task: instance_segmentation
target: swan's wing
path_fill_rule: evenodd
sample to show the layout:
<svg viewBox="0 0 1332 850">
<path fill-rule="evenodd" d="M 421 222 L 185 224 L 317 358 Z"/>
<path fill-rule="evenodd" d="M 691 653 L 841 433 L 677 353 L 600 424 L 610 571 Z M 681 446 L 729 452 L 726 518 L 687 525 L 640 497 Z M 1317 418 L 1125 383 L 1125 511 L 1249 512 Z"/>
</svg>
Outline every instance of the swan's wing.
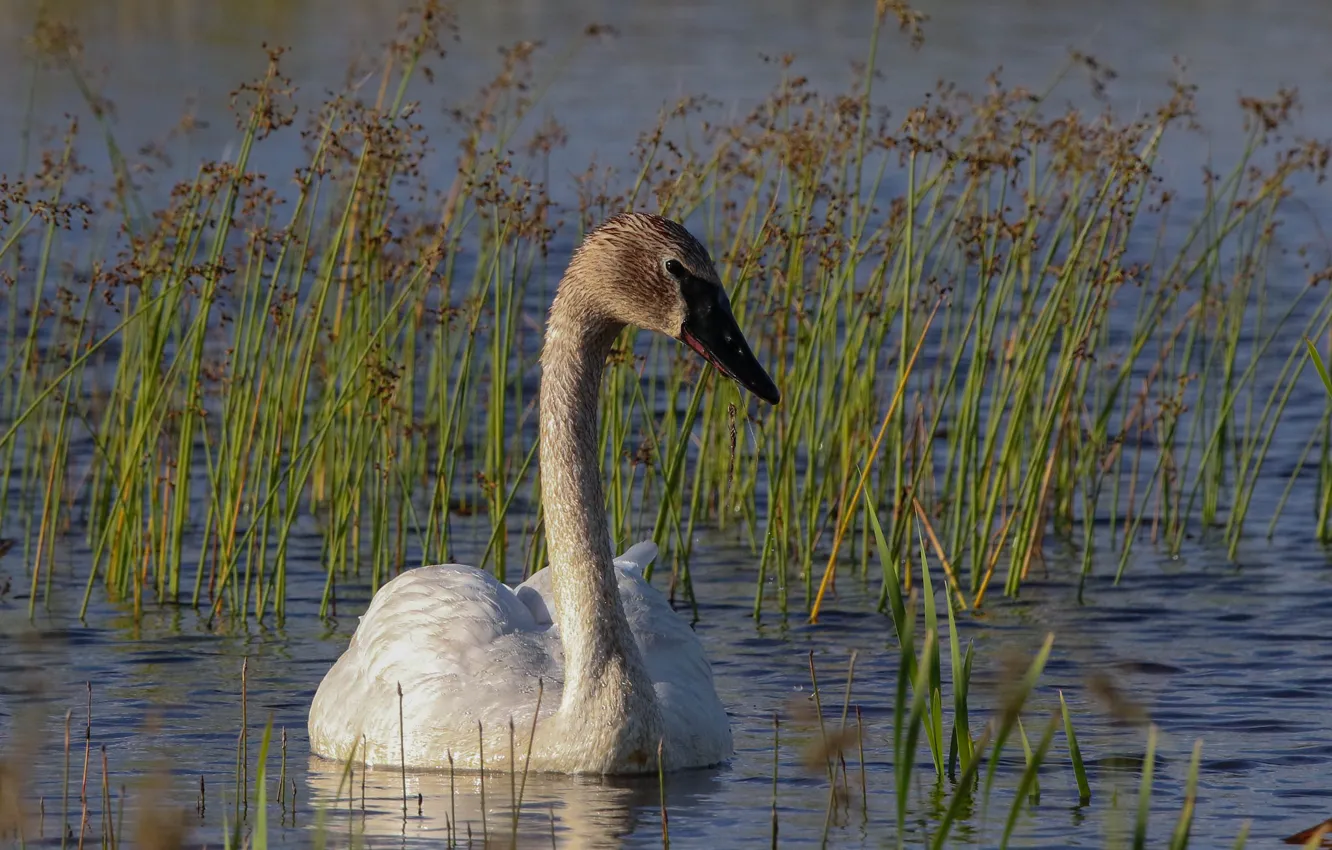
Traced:
<svg viewBox="0 0 1332 850">
<path fill-rule="evenodd" d="M 632 546 L 621 555 L 614 559 L 616 566 L 630 566 L 642 571 L 655 559 L 658 553 L 658 546 L 652 541 L 647 539 Z"/>
<path fill-rule="evenodd" d="M 701 644 L 686 618 L 674 610 L 663 593 L 644 579 L 637 568 L 617 563 L 618 587 L 630 627 L 647 663 L 654 682 L 678 681 L 701 684 L 706 683 L 711 691 L 712 673 Z"/>
<path fill-rule="evenodd" d="M 407 571 L 379 589 L 346 650 L 323 680 L 310 711 L 311 744 L 318 753 L 344 758 L 363 735 L 371 751 L 362 761 L 398 764 L 399 710 L 398 686 L 402 687 L 401 710 L 409 763 L 443 761 L 445 753 L 432 751 L 475 741 L 477 718 L 529 714 L 535 703 L 538 677 L 546 679 L 546 697 L 561 677 L 562 658 L 557 641 L 516 595 L 490 574 L 457 565 L 440 565 Z"/>
<path fill-rule="evenodd" d="M 619 591 L 632 632 L 643 656 L 660 703 L 667 730 L 667 744 L 676 749 L 675 758 L 686 764 L 704 764 L 727 757 L 733 749 L 728 717 L 715 689 L 712 670 L 701 642 L 685 617 L 675 611 L 662 593 L 644 579 L 638 570 L 617 565 Z"/>
<path fill-rule="evenodd" d="M 673 610 L 665 596 L 643 578 L 642 570 L 658 552 L 650 541 L 636 545 L 615 561 L 618 588 L 630 629 L 643 657 L 661 706 L 667 733 L 667 742 L 677 763 L 695 765 L 715 763 L 733 752 L 728 716 L 715 691 L 712 671 L 702 644 L 685 617 Z M 535 622 L 548 628 L 545 633 L 557 641 L 558 625 L 551 625 L 555 608 L 550 569 L 540 570 L 516 589 L 515 598 L 525 606 Z"/>
</svg>

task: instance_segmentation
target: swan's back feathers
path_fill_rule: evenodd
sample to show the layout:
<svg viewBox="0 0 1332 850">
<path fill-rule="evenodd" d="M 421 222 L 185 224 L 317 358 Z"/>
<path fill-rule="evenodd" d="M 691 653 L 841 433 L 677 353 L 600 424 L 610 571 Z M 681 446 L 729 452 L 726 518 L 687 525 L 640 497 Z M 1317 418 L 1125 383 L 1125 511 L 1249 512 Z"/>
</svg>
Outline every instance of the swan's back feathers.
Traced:
<svg viewBox="0 0 1332 850">
<path fill-rule="evenodd" d="M 400 670 L 417 671 L 427 659 L 435 674 L 463 673 L 469 675 L 495 661 L 494 646 L 515 633 L 537 633 L 541 630 L 530 609 L 508 588 L 490 574 L 460 565 L 438 565 L 407 571 L 389 582 L 375 597 L 352 639 L 349 649 L 361 652 L 363 668 L 371 676 L 385 678 Z M 521 654 L 504 659 L 521 665 L 526 659 L 532 661 L 531 672 L 540 674 L 543 646 L 531 645 L 528 659 Z"/>
<path fill-rule="evenodd" d="M 444 765 L 449 751 L 476 750 L 477 722 L 495 723 L 495 717 L 530 722 L 540 679 L 555 683 L 555 699 L 543 698 L 543 715 L 557 708 L 562 652 L 557 638 L 535 620 L 532 611 L 506 586 L 487 573 L 459 565 L 437 565 L 404 572 L 378 591 L 346 650 L 321 684 L 310 713 L 311 740 L 317 751 L 347 759 L 350 747 L 363 739 L 369 751 L 357 755 L 367 763 L 399 763 L 399 684 L 402 688 L 403 743 L 409 764 Z M 436 734 L 442 724 L 458 733 L 442 738 Z"/>
</svg>

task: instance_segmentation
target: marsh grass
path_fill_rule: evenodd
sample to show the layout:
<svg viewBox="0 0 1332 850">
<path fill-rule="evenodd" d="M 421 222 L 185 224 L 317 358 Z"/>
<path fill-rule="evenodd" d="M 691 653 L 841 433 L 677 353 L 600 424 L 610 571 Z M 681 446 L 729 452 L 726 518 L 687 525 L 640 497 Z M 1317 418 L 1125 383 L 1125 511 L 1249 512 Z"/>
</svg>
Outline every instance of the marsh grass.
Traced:
<svg viewBox="0 0 1332 850">
<path fill-rule="evenodd" d="M 233 160 L 204 163 L 149 214 L 71 29 L 44 21 L 33 43 L 78 80 L 115 164 L 112 198 L 94 202 L 74 153 L 81 125 L 33 173 L 5 181 L 0 253 L 6 326 L 0 397 L 0 508 L 24 547 L 30 609 L 49 602 L 59 540 L 80 537 L 87 605 L 95 586 L 135 607 L 175 600 L 228 620 L 285 616 L 293 534 L 317 529 L 326 581 L 320 611 L 333 612 L 341 583 L 381 584 L 405 567 L 473 552 L 482 567 L 515 579 L 543 564 L 533 405 L 541 319 L 569 242 L 613 210 L 641 206 L 689 221 L 715 251 L 738 317 L 785 392 L 781 407 L 760 410 L 664 340 L 621 339 L 607 375 L 600 430 L 613 535 L 621 545 L 649 535 L 664 547 L 672 591 L 692 603 L 691 546 L 702 524 L 734 529 L 758 560 L 754 612 L 804 610 L 815 620 L 840 570 L 869 575 L 871 511 L 884 511 L 887 549 L 900 562 L 919 521 L 968 608 L 981 605 L 995 580 L 1014 595 L 1052 532 L 1079 542 L 1088 574 L 1096 546 L 1117 547 L 1120 578 L 1141 538 L 1175 552 L 1192 533 L 1215 536 L 1233 556 L 1246 533 L 1255 489 L 1308 354 L 1284 342 L 1293 330 L 1316 340 L 1329 329 L 1326 286 L 1288 286 L 1286 302 L 1269 293 L 1285 199 L 1305 176 L 1321 177 L 1327 149 L 1281 137 L 1296 98 L 1249 102 L 1248 146 L 1229 171 L 1208 171 L 1202 208 L 1183 211 L 1152 171 L 1163 139 L 1193 121 L 1191 90 L 1180 83 L 1158 113 L 1134 122 L 1049 108 L 1040 95 L 998 83 L 976 98 L 947 87 L 897 123 L 875 106 L 872 64 L 845 96 L 816 95 L 785 58 L 776 62 L 777 88 L 745 118 L 717 124 L 706 99 L 683 100 L 640 140 L 631 174 L 588 169 L 572 206 L 553 202 L 542 165 L 565 131 L 531 116 L 566 55 L 535 73 L 536 45 L 508 48 L 494 81 L 452 115 L 458 144 L 452 181 L 425 136 L 409 86 L 441 57 L 453 21 L 433 5 L 407 19 L 375 72 L 374 96 L 341 95 L 300 114 L 275 49 L 262 76 L 234 93 L 239 139 Z M 1332 534 L 1328 414 L 1323 415 L 1270 518 L 1269 534 L 1302 474 L 1315 471 L 1320 535 Z M 256 149 L 301 144 L 308 160 L 287 182 L 252 167 Z M 1314 285 L 1329 275 L 1309 254 L 1303 272 Z M 890 573 L 880 570 L 882 608 L 890 606 Z M 869 57 L 879 49 L 883 15 L 875 17 Z"/>
</svg>

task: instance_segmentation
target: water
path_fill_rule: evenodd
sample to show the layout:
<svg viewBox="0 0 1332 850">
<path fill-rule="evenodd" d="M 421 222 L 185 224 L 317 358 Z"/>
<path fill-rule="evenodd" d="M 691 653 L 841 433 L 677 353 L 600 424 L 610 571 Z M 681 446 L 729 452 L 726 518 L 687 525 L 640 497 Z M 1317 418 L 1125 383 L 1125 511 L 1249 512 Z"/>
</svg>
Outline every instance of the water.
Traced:
<svg viewBox="0 0 1332 850">
<path fill-rule="evenodd" d="M 1325 778 L 1332 763 L 1332 715 L 1324 709 L 1331 652 L 1320 639 L 1331 572 L 1302 511 L 1295 511 L 1274 543 L 1253 537 L 1232 565 L 1219 547 L 1194 544 L 1177 559 L 1159 558 L 1141 544 L 1122 587 L 1111 585 L 1114 563 L 1099 563 L 1083 608 L 1074 602 L 1077 553 L 1052 547 L 1017 602 L 993 598 L 986 613 L 960 624 L 979 652 L 972 710 L 996 706 L 1009 655 L 1028 655 L 1048 630 L 1057 634 L 1055 649 L 1030 716 L 1034 725 L 1063 689 L 1074 711 L 1097 797 L 1080 809 L 1059 737 L 1043 778 L 1041 805 L 1017 824 L 1018 842 L 1035 846 L 1097 846 L 1130 823 L 1145 740 L 1142 730 L 1108 715 L 1087 685 L 1090 671 L 1105 672 L 1162 726 L 1152 837 L 1161 844 L 1182 802 L 1183 778 L 1194 739 L 1205 738 L 1196 846 L 1229 843 L 1248 818 L 1261 844 L 1332 816 Z M 297 792 L 296 813 L 270 830 L 281 844 L 309 842 L 316 800 L 332 799 L 341 769 L 309 758 L 304 739 L 304 715 L 319 679 L 345 644 L 366 597 L 344 596 L 332 624 L 316 617 L 323 578 L 312 537 L 294 570 L 285 627 L 229 634 L 190 609 L 151 609 L 141 621 L 95 596 L 85 624 L 77 618 L 78 579 L 56 590 L 56 607 L 29 624 L 21 545 L 0 560 L 0 648 L 0 752 L 39 747 L 32 793 L 45 798 L 44 839 L 58 835 L 63 714 L 74 709 L 73 823 L 77 832 L 86 682 L 92 684 L 92 834 L 99 834 L 100 745 L 106 746 L 116 800 L 128 784 L 124 831 L 133 829 L 139 802 L 161 794 L 202 838 L 217 842 L 232 811 L 241 661 L 247 657 L 251 761 L 267 718 L 288 731 L 287 772 Z M 864 708 L 869 810 L 860 810 L 858 768 L 849 765 L 850 805 L 836 811 L 830 833 L 836 844 L 878 846 L 894 833 L 890 724 L 896 657 L 890 623 L 873 612 L 878 583 L 844 580 L 821 626 L 751 616 L 755 558 L 727 537 L 703 535 L 692 565 L 701 606 L 699 627 L 737 733 L 737 756 L 727 768 L 668 778 L 671 839 L 679 846 L 749 847 L 770 840 L 773 712 L 783 716 L 777 790 L 782 844 L 817 844 L 824 830 L 829 786 L 820 766 L 806 767 L 801 752 L 814 737 L 807 656 L 813 650 L 827 700 L 840 702 L 848 655 L 859 651 L 852 702 Z M 1332 56 L 1322 49 L 1332 8 L 1313 0 L 1282 0 L 1278 5 L 1012 2 L 997 5 L 968 1 L 930 4 L 926 47 L 917 53 L 890 37 L 881 58 L 882 100 L 901 114 L 941 77 L 975 88 L 1001 63 L 1006 81 L 1041 89 L 1060 69 L 1069 46 L 1092 53 L 1120 72 L 1107 95 L 1121 115 L 1147 110 L 1163 98 L 1175 55 L 1186 58 L 1208 132 L 1177 137 L 1165 153 L 1164 174 L 1196 197 L 1198 166 L 1211 156 L 1223 164 L 1239 150 L 1238 93 L 1265 95 L 1281 85 L 1299 85 L 1307 107 L 1297 122 L 1302 132 L 1332 136 Z M 571 144 L 551 161 L 552 175 L 581 171 L 593 158 L 618 163 L 665 102 L 701 90 L 741 112 L 777 79 L 758 55 L 794 52 L 817 86 L 837 87 L 864 52 L 869 11 L 861 4 L 660 3 L 640 4 L 466 3 L 441 81 L 418 93 L 428 112 L 469 95 L 496 67 L 495 46 L 522 38 L 542 38 L 556 55 L 592 20 L 615 25 L 619 37 L 583 47 L 550 91 L 545 107 L 569 128 Z M 199 156 L 221 156 L 238 136 L 224 110 L 229 88 L 261 71 L 260 41 L 293 46 L 287 70 L 312 98 L 341 84 L 348 58 L 389 37 L 394 18 L 375 3 L 218 4 L 162 1 L 124 4 L 57 3 L 79 20 L 93 66 L 106 66 L 107 93 L 118 105 L 118 128 L 134 142 L 164 137 L 191 100 L 208 125 L 173 146 L 174 166 L 186 173 Z M 523 841 L 548 847 L 551 823 L 564 846 L 655 846 L 661 839 L 657 783 L 529 778 Z M 401 776 L 383 771 L 352 778 L 358 797 L 351 814 L 329 817 L 336 834 L 363 830 L 380 844 L 440 836 L 453 812 L 480 838 L 479 789 L 472 779 L 408 775 L 409 820 L 401 820 Z M 8 0 L 0 58 L 0 121 L 11 128 L 25 124 L 31 65 L 16 45 L 36 14 L 38 3 Z M 35 114 L 44 125 L 81 106 L 65 77 L 45 70 L 35 76 Z M 1308 432 L 1282 432 L 1267 465 L 1260 500 L 1278 495 Z M 991 812 L 969 812 L 952 843 L 992 846 L 1001 830 L 1009 799 L 999 794 Z M 508 834 L 508 777 L 489 779 L 487 831 Z M 17 133 L 0 135 L 0 172 L 18 170 L 24 153 Z M 1100 109 L 1075 73 L 1058 96 Z M 85 576 L 87 553 L 74 548 L 59 558 L 73 576 Z M 1292 423 L 1319 415 L 1321 399 L 1296 399 Z M 918 804 L 931 800 L 929 772 L 920 771 Z M 299 162 L 299 151 L 276 151 L 274 168 Z M 204 778 L 206 812 L 194 813 L 199 776 Z M 1309 219 L 1327 213 L 1326 201 L 1312 196 Z M 161 770 L 171 775 L 164 789 L 150 781 Z M 919 831 L 925 810 L 915 810 L 908 820 Z M 1002 770 L 1010 789 L 1020 764 Z"/>
<path fill-rule="evenodd" d="M 1168 94 L 1166 84 L 1180 61 L 1195 84 L 1207 132 L 1178 139 L 1164 166 L 1194 188 L 1202 160 L 1230 161 L 1241 145 L 1239 95 L 1268 97 L 1281 86 L 1299 87 L 1306 108 L 1295 127 L 1323 139 L 1332 134 L 1332 57 L 1320 47 L 1332 24 L 1332 9 L 1313 0 L 1280 0 L 1260 11 L 1239 3 L 1207 4 L 1096 1 L 1071 6 L 1051 0 L 990 4 L 967 0 L 919 4 L 930 17 L 924 50 L 912 51 L 903 39 L 886 33 L 877 66 L 884 76 L 879 99 L 901 117 L 942 79 L 977 91 L 997 67 L 1007 83 L 1044 91 L 1055 80 L 1072 48 L 1095 56 L 1119 74 L 1106 95 L 1121 117 L 1151 112 Z M 459 3 L 460 41 L 448 45 L 449 57 L 435 85 L 418 89 L 427 126 L 443 124 L 438 109 L 465 101 L 499 68 L 496 47 L 527 39 L 544 41 L 551 59 L 572 47 L 592 21 L 614 25 L 619 36 L 586 43 L 561 72 L 542 103 L 569 129 L 569 146 L 552 164 L 552 175 L 585 169 L 593 157 L 617 162 L 663 108 L 681 96 L 706 93 L 740 114 L 777 83 L 776 69 L 760 59 L 792 52 L 815 86 L 839 92 L 867 51 L 871 8 L 863 2 L 757 4 L 711 1 L 629 4 L 584 1 L 541 2 Z M 118 125 L 135 143 L 164 140 L 188 110 L 206 119 L 180 153 L 219 157 L 239 136 L 225 110 L 234 86 L 263 72 L 261 42 L 292 47 L 284 68 L 312 100 L 343 86 L 351 58 L 379 57 L 378 46 L 392 35 L 398 4 L 340 0 L 333 15 L 319 2 L 283 2 L 277 11 L 255 1 L 219 7 L 186 0 L 146 0 L 113 6 L 69 0 L 55 5 L 80 24 L 91 68 L 105 69 L 106 94 L 117 106 Z M 0 119 L 9 127 L 24 126 L 33 69 L 21 44 L 42 4 L 36 0 L 8 0 L 0 7 L 6 48 L 0 62 Z M 82 114 L 82 100 L 70 79 L 54 71 L 36 74 L 35 109 L 44 124 L 61 124 L 64 113 Z M 1058 90 L 1060 98 L 1097 110 L 1084 74 L 1075 71 Z M 0 172 L 13 172 L 20 159 L 19 133 L 7 133 L 0 143 Z"/>
<path fill-rule="evenodd" d="M 1142 557 L 1125 588 L 1094 581 L 1086 609 L 1070 605 L 1073 589 L 1057 569 L 1025 586 L 1022 602 L 1000 604 L 961 628 L 981 658 L 971 700 L 975 707 L 996 706 L 1007 654 L 1029 654 L 1046 630 L 1057 634 L 1056 647 L 1026 723 L 1032 736 L 1063 688 L 1074 711 L 1097 797 L 1079 809 L 1066 755 L 1058 742 L 1042 781 L 1042 805 L 1018 824 L 1020 843 L 1033 846 L 1102 846 L 1107 828 L 1130 821 L 1144 741 L 1141 730 L 1110 718 L 1088 692 L 1089 671 L 1104 671 L 1160 724 L 1153 835 L 1166 835 L 1182 802 L 1183 780 L 1194 739 L 1206 739 L 1195 838 L 1201 847 L 1234 837 L 1244 819 L 1253 818 L 1255 838 L 1284 835 L 1324 818 L 1329 802 L 1323 777 L 1332 763 L 1332 724 L 1324 707 L 1330 650 L 1318 640 L 1329 577 L 1320 559 L 1295 547 L 1278 547 L 1238 568 L 1222 565 L 1215 553 L 1195 550 L 1175 561 Z M 318 681 L 344 645 L 355 618 L 343 615 L 329 629 L 315 617 L 320 583 L 309 575 L 293 586 L 293 611 L 285 628 L 238 635 L 213 633 L 192 611 L 152 610 L 139 624 L 107 604 L 96 607 L 83 627 L 67 609 L 44 614 L 29 628 L 21 594 L 0 608 L 0 626 L 11 649 L 0 666 L 7 735 L 23 730 L 8 746 L 20 749 L 37 733 L 44 756 L 35 791 L 45 795 L 48 839 L 58 821 L 63 712 L 74 707 L 74 822 L 77 828 L 86 681 L 93 686 L 93 759 L 90 787 L 100 785 L 98 745 L 105 744 L 116 783 L 129 782 L 130 825 L 146 779 L 165 767 L 173 779 L 165 799 L 215 841 L 233 796 L 241 658 L 248 657 L 248 713 L 254 754 L 267 719 L 288 732 L 287 771 L 297 790 L 297 815 L 272 825 L 270 834 L 285 844 L 308 842 L 315 817 L 309 800 L 334 798 L 343 769 L 307 755 L 303 720 Z M 851 701 L 864 710 L 869 812 L 860 811 L 858 766 L 849 763 L 852 809 L 838 813 L 832 832 L 837 844 L 876 846 L 893 833 L 891 717 L 896 659 L 889 627 L 854 581 L 842 581 L 842 596 L 820 626 L 750 619 L 751 577 L 743 570 L 724 578 L 743 553 L 704 538 L 714 556 L 699 563 L 702 635 L 736 733 L 736 757 L 727 768 L 669 777 L 667 791 L 672 839 L 679 845 L 755 846 L 770 836 L 773 711 L 782 715 L 778 793 L 782 843 L 814 843 L 822 833 L 828 794 L 826 777 L 802 757 L 817 734 L 809 714 L 808 653 L 813 650 L 826 702 L 840 709 L 849 650 L 859 651 Z M 655 846 L 660 839 L 658 786 L 654 780 L 589 780 L 529 777 L 522 833 L 533 846 L 547 845 L 552 811 L 562 846 Z M 448 775 L 407 775 L 410 819 L 402 826 L 400 776 L 392 770 L 369 773 L 362 806 L 359 773 L 353 814 L 328 819 L 336 835 L 352 829 L 383 838 L 438 838 L 453 811 L 480 836 L 479 789 L 474 779 L 457 777 L 451 801 Z M 1007 796 L 998 793 L 987 821 L 976 811 L 951 844 L 992 846 L 1007 814 Z M 488 779 L 489 828 L 508 832 L 508 777 Z M 205 776 L 206 816 L 194 814 L 200 775 Z M 1011 763 L 1002 770 L 1011 789 L 1021 765 Z M 361 600 L 343 599 L 342 610 L 360 610 Z M 1120 811 L 1112 810 L 1111 792 L 1118 788 Z"/>
</svg>

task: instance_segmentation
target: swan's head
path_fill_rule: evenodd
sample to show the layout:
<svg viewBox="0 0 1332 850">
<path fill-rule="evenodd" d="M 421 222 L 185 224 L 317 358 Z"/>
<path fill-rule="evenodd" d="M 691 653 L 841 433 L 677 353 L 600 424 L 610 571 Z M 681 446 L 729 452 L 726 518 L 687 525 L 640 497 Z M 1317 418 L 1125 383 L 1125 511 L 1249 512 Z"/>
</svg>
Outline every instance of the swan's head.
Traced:
<svg viewBox="0 0 1332 850">
<path fill-rule="evenodd" d="M 590 233 L 576 252 L 570 266 L 571 275 L 581 280 L 586 309 L 598 310 L 611 321 L 661 333 L 685 343 L 730 378 L 772 405 L 780 401 L 779 389 L 754 356 L 731 311 L 730 302 L 706 248 L 677 222 L 652 214 L 626 213 L 614 216 Z"/>
</svg>

